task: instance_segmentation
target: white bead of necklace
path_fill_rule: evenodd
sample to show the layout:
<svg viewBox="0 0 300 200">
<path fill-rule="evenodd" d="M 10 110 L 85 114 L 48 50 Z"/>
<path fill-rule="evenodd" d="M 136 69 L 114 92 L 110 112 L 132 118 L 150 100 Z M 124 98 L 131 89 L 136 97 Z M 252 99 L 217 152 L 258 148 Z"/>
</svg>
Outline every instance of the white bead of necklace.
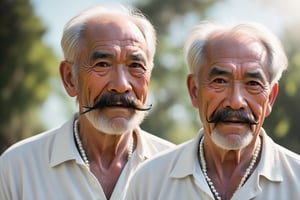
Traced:
<svg viewBox="0 0 300 200">
<path fill-rule="evenodd" d="M 81 141 L 79 136 L 78 131 L 79 126 L 78 119 L 75 119 L 74 121 L 73 130 L 74 128 L 75 141 L 79 149 L 79 152 L 84 162 L 89 169 L 90 166 L 89 161 L 87 157 Z M 127 159 L 129 160 L 132 156 L 133 150 L 133 137 L 130 137 L 128 147 L 128 155 Z"/>
<path fill-rule="evenodd" d="M 221 198 L 212 181 L 208 175 L 207 172 L 207 168 L 205 159 L 204 154 L 204 136 L 201 138 L 199 150 L 199 155 L 203 173 L 206 180 L 210 188 L 214 195 L 217 200 L 221 200 Z M 236 191 L 240 189 L 250 174 L 257 160 L 258 156 L 260 152 L 261 146 L 261 142 L 259 137 L 258 141 L 258 145 L 256 148 L 251 161 L 248 168 L 247 168 L 245 173 L 242 178 L 240 183 L 237 188 L 233 194 L 233 196 L 236 192 Z"/>
</svg>

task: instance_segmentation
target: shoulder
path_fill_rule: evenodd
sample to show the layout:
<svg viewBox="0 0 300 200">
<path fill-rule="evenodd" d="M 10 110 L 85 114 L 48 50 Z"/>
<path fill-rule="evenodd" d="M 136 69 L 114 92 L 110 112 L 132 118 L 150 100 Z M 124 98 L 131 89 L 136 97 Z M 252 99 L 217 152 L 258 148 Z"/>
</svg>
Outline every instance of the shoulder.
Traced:
<svg viewBox="0 0 300 200">
<path fill-rule="evenodd" d="M 179 145 L 174 148 L 167 150 L 163 152 L 157 156 L 149 159 L 140 165 L 135 173 L 132 177 L 130 181 L 126 199 L 157 199 L 159 195 L 156 191 L 164 190 L 167 188 L 172 187 L 174 182 L 171 181 L 177 179 L 173 178 L 179 173 L 182 174 L 182 172 L 178 172 L 178 168 L 182 169 L 190 165 L 190 162 L 182 163 L 186 156 L 192 159 L 194 158 L 190 155 L 185 155 L 186 151 L 190 146 L 190 141 Z M 144 184 L 146 179 L 147 185 Z"/>
<path fill-rule="evenodd" d="M 7 149 L 1 156 L 2 159 L 9 159 L 15 156 L 20 157 L 20 155 L 24 155 L 28 153 L 32 155 L 39 153 L 41 153 L 41 151 L 46 151 L 47 147 L 51 146 L 56 135 L 66 133 L 70 131 L 72 127 L 72 123 L 73 119 L 70 119 L 70 120 L 66 122 L 60 126 L 40 133 L 22 140 L 14 144 Z"/>
<path fill-rule="evenodd" d="M 24 139 L 17 142 L 11 146 L 5 151 L 1 157 L 13 154 L 16 152 L 23 152 L 35 147 L 37 145 L 44 142 L 45 141 L 55 132 L 55 129 L 51 130 L 39 133 L 35 135 Z"/>
<path fill-rule="evenodd" d="M 285 161 L 298 163 L 298 164 L 300 168 L 300 155 L 299 155 L 283 146 L 274 142 L 270 136 L 266 135 L 264 137 L 266 144 L 267 142 L 266 148 L 269 153 L 268 154 L 270 157 L 273 151 L 276 154 L 272 155 L 275 156 L 279 159 L 282 160 L 284 159 Z"/>
<path fill-rule="evenodd" d="M 299 155 L 284 147 L 274 142 L 269 136 L 265 135 L 264 138 L 264 142 L 261 161 L 262 159 L 262 162 L 263 170 L 267 177 L 276 177 L 275 175 L 276 173 L 279 177 L 279 173 L 282 177 L 288 176 L 288 178 L 291 171 L 294 175 L 299 176 L 300 176 L 300 155 Z M 290 177 L 290 178 L 292 182 L 293 177 Z"/>
<path fill-rule="evenodd" d="M 15 196 L 19 194 L 18 190 L 24 182 L 30 181 L 24 177 L 32 176 L 36 175 L 34 170 L 43 171 L 45 170 L 37 166 L 42 164 L 43 162 L 49 158 L 49 153 L 48 149 L 49 139 L 56 131 L 47 131 L 34 136 L 28 138 L 16 143 L 6 150 L 0 157 L 0 185 L 4 186 L 3 192 L 9 193 L 13 191 Z"/>
<path fill-rule="evenodd" d="M 160 151 L 171 148 L 177 146 L 171 142 L 167 140 L 154 135 L 143 130 L 139 129 L 137 129 L 137 133 L 138 139 L 144 146 L 149 146 L 149 148 L 156 149 L 159 151 Z"/>
<path fill-rule="evenodd" d="M 274 147 L 277 150 L 279 158 L 286 160 L 288 162 L 290 162 L 296 164 L 299 168 L 300 170 L 300 155 L 278 144 L 275 144 Z M 299 172 L 300 174 L 300 171 Z"/>
<path fill-rule="evenodd" d="M 147 132 L 143 130 L 140 130 L 140 135 L 141 133 L 142 137 L 144 137 L 153 142 L 161 144 L 167 146 L 174 146 L 176 145 L 171 142 L 167 140 L 157 136 L 153 134 Z"/>
<path fill-rule="evenodd" d="M 179 161 L 178 160 L 183 158 L 183 154 L 185 154 L 185 152 L 191 141 L 187 141 L 187 142 L 181 144 L 173 148 L 171 148 L 154 157 L 147 160 L 139 167 L 135 175 L 133 176 L 140 177 L 145 177 L 146 174 L 149 178 L 160 177 L 158 174 L 162 173 L 163 174 L 170 172 Z"/>
<path fill-rule="evenodd" d="M 24 159 L 28 156 L 32 157 L 36 155 L 37 153 L 41 153 L 41 151 L 46 149 L 47 145 L 50 141 L 53 136 L 56 132 L 56 130 L 49 130 L 30 137 L 22 140 L 16 143 L 11 146 L 1 155 L 0 160 L 1 163 L 8 163 L 16 161 L 20 161 Z"/>
</svg>

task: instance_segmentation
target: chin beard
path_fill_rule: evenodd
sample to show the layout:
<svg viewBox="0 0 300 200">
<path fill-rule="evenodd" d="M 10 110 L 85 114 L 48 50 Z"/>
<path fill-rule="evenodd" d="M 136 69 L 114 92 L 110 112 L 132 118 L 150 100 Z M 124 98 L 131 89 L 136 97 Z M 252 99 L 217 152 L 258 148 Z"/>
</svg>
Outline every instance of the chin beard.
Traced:
<svg viewBox="0 0 300 200">
<path fill-rule="evenodd" d="M 134 111 L 131 118 L 125 121 L 121 124 L 117 124 L 112 120 L 108 119 L 106 116 L 101 113 L 101 109 L 97 111 L 86 113 L 86 116 L 89 121 L 98 131 L 111 135 L 120 135 L 128 131 L 132 130 L 136 128 L 141 124 L 145 117 L 147 113 L 148 112 Z"/>
<path fill-rule="evenodd" d="M 253 138 L 253 135 L 250 129 L 247 131 L 245 135 L 240 136 L 240 139 L 234 141 L 230 140 L 223 135 L 218 131 L 216 127 L 215 127 L 212 132 L 211 134 L 211 138 L 214 143 L 221 148 L 227 150 L 238 150 L 243 148 L 249 145 L 251 142 Z"/>
</svg>

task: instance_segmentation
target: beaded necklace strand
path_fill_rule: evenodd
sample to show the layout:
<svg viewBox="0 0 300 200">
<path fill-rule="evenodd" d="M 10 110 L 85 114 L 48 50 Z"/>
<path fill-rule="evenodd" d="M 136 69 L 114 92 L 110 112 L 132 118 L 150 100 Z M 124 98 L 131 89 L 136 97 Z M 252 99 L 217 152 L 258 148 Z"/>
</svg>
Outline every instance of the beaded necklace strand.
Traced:
<svg viewBox="0 0 300 200">
<path fill-rule="evenodd" d="M 205 159 L 204 154 L 204 145 L 203 140 L 204 142 L 204 137 L 202 137 L 200 143 L 199 151 L 199 155 L 203 173 L 206 180 L 213 194 L 217 200 L 221 200 L 221 198 L 212 181 L 208 175 L 207 172 L 207 168 Z M 261 146 L 261 142 L 259 137 L 258 144 L 258 145 L 255 150 L 254 154 L 250 163 L 245 173 L 242 178 L 240 183 L 234 193 L 235 194 L 237 190 L 239 190 L 245 182 L 249 176 L 257 160 L 258 156 L 260 152 Z"/>
</svg>

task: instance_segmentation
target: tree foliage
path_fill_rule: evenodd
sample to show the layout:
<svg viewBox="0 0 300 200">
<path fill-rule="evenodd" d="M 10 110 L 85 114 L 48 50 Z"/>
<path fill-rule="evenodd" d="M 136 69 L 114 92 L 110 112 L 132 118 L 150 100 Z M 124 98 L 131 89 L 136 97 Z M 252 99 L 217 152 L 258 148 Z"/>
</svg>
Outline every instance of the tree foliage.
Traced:
<svg viewBox="0 0 300 200">
<path fill-rule="evenodd" d="M 38 118 L 37 112 L 40 105 L 46 98 L 49 91 L 48 79 L 56 72 L 57 61 L 51 49 L 43 44 L 42 37 L 47 29 L 41 24 L 39 17 L 35 16 L 32 8 L 28 0 L 2 0 L 0 4 L 0 39 L 1 43 L 0 50 L 0 103 L 1 107 L 0 118 L 0 153 L 11 144 L 23 138 L 35 133 L 43 128 Z"/>
</svg>

